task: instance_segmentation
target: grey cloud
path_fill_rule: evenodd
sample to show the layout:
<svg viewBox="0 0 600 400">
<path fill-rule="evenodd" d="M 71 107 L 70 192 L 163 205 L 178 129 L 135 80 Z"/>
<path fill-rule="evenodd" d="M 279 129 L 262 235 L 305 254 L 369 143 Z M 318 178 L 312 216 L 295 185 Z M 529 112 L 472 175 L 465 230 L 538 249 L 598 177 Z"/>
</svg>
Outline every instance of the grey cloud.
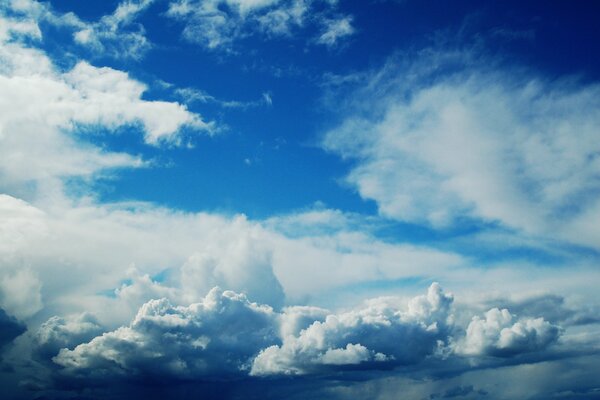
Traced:
<svg viewBox="0 0 600 400">
<path fill-rule="evenodd" d="M 26 331 L 26 326 L 20 322 L 14 317 L 6 313 L 6 311 L 0 308 L 0 350 L 14 339 Z"/>
</svg>

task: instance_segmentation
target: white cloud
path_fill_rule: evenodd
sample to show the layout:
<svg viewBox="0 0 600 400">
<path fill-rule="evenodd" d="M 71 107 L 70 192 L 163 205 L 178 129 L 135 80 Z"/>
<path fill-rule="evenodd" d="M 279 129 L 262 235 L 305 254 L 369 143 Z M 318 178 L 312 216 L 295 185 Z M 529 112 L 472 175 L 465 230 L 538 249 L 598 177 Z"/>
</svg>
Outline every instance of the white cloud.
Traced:
<svg viewBox="0 0 600 400">
<path fill-rule="evenodd" d="M 80 132 L 82 127 L 98 126 L 110 130 L 123 126 L 140 126 L 147 144 L 157 145 L 164 142 L 175 143 L 179 142 L 181 129 L 187 127 L 196 130 L 211 132 L 212 124 L 204 122 L 199 116 L 190 112 L 182 104 L 159 101 L 150 101 L 140 98 L 147 87 L 120 71 L 105 67 L 99 68 L 82 61 L 66 72 L 60 71 L 42 51 L 24 46 L 17 41 L 6 40 L 0 43 L 0 106 L 4 112 L 0 116 L 0 183 L 5 189 L 34 182 L 40 183 L 70 177 L 87 177 L 106 169 L 125 167 L 138 167 L 144 164 L 137 156 L 107 151 L 76 138 L 71 132 Z"/>
<path fill-rule="evenodd" d="M 403 221 L 428 224 L 438 227 L 448 226 L 465 217 L 500 223 L 530 234 L 544 235 L 589 244 L 582 231 L 595 238 L 600 234 L 597 229 L 580 223 L 582 217 L 593 218 L 598 203 L 600 164 L 597 154 L 600 150 L 597 127 L 600 122 L 597 111 L 600 87 L 569 82 L 552 82 L 523 78 L 510 78 L 506 72 L 461 72 L 446 74 L 440 71 L 452 61 L 430 56 L 413 67 L 391 63 L 373 75 L 356 95 L 356 102 L 372 103 L 371 112 L 362 107 L 324 138 L 323 147 L 357 162 L 346 179 L 359 190 L 361 197 L 375 200 L 383 216 Z M 421 75 L 417 69 L 422 64 L 425 72 Z M 401 79 L 405 72 L 407 84 Z M 433 66 L 424 65 L 429 60 Z"/>
<path fill-rule="evenodd" d="M 66 368 L 64 372 L 94 378 L 118 377 L 124 375 L 130 378 L 140 375 L 155 375 L 163 378 L 182 379 L 214 376 L 222 379 L 228 376 L 241 374 L 248 366 L 248 360 L 266 345 L 272 343 L 276 334 L 273 322 L 274 315 L 271 308 L 250 303 L 245 296 L 214 288 L 202 302 L 185 307 L 174 307 L 165 299 L 151 301 L 142 306 L 131 324 L 100 336 L 71 350 L 64 349 L 54 358 L 54 362 Z"/>
<path fill-rule="evenodd" d="M 256 301 L 278 307 L 283 306 L 284 296 L 283 288 L 273 272 L 272 261 L 272 250 L 268 244 L 261 241 L 262 232 L 259 228 L 258 229 L 240 230 L 241 234 L 235 236 L 230 233 L 218 233 L 223 239 L 214 241 L 212 245 L 203 252 L 198 252 L 190 256 L 181 269 L 181 279 L 184 296 L 188 301 L 192 301 L 215 286 L 222 286 L 234 291 L 243 292 Z"/>
<path fill-rule="evenodd" d="M 332 45 L 340 38 L 352 34 L 354 30 L 350 23 L 352 18 L 348 17 L 339 19 L 323 18 L 322 14 L 331 12 L 337 8 L 337 2 L 325 0 L 321 1 L 309 0 L 257 0 L 253 1 L 235 0 L 177 0 L 170 3 L 167 15 L 186 24 L 183 31 L 183 37 L 190 42 L 197 43 L 209 49 L 230 49 L 236 40 L 258 33 L 262 33 L 268 36 L 292 36 L 294 31 L 315 23 L 324 25 L 324 33 L 317 39 L 317 43 Z"/>
<path fill-rule="evenodd" d="M 514 322 L 513 315 L 506 309 L 493 308 L 485 313 L 484 319 L 475 316 L 467 328 L 465 339 L 457 345 L 457 353 L 472 356 L 478 356 L 487 355 L 504 357 L 516 354 L 543 350 L 558 339 L 560 333 L 560 329 L 541 318 L 524 318 Z"/>
<path fill-rule="evenodd" d="M 104 16 L 97 22 L 93 23 L 88 23 L 80 22 L 77 27 L 78 29 L 73 35 L 75 42 L 81 45 L 89 47 L 96 53 L 115 57 L 127 57 L 136 59 L 140 59 L 152 46 L 146 37 L 144 29 L 141 25 L 134 23 L 135 18 L 149 7 L 155 0 L 140 0 L 138 1 L 128 0 L 120 3 L 112 14 Z"/>
<path fill-rule="evenodd" d="M 305 329 L 301 330 L 297 336 L 289 335 L 283 338 L 283 344 L 272 346 L 263 350 L 254 360 L 251 375 L 266 375 L 277 374 L 294 375 L 328 371 L 328 366 L 336 366 L 369 363 L 364 368 L 378 368 L 377 364 L 382 363 L 401 365 L 416 363 L 435 351 L 438 346 L 446 340 L 448 334 L 446 326 L 451 318 L 450 309 L 453 300 L 451 295 L 444 294 L 438 284 L 432 284 L 426 296 L 419 296 L 410 301 L 406 310 L 400 310 L 382 299 L 375 299 L 369 302 L 366 308 L 351 311 L 337 315 L 333 314 L 327 316 L 324 321 L 317 321 Z"/>
<path fill-rule="evenodd" d="M 88 341 L 101 334 L 103 330 L 103 328 L 94 316 L 88 313 L 80 314 L 64 318 L 56 316 L 52 317 L 42 324 L 34 334 L 34 339 L 36 350 L 41 358 L 45 361 L 50 360 L 53 356 L 57 355 L 60 349 L 65 348 L 74 348 L 75 346 Z"/>
<path fill-rule="evenodd" d="M 328 20 L 325 23 L 325 31 L 321 34 L 316 42 L 330 47 L 336 45 L 340 39 L 351 35 L 355 33 L 355 29 L 352 25 L 353 18 L 351 16 L 347 16 L 338 19 Z"/>
<path fill-rule="evenodd" d="M 135 22 L 136 18 L 152 4 L 155 0 L 126 0 L 120 3 L 112 14 L 106 15 L 95 22 L 84 21 L 72 12 L 66 13 L 60 13 L 54 10 L 49 2 L 38 2 L 31 0 L 10 0 L 1 7 L 16 13 L 22 21 L 18 23 L 11 22 L 6 26 L 14 32 L 30 33 L 41 39 L 41 33 L 36 22 L 45 22 L 61 29 L 65 29 L 71 32 L 75 43 L 91 50 L 94 55 L 118 58 L 126 58 L 141 59 L 152 46 L 146 37 L 143 26 Z M 0 28 L 0 39 L 5 29 Z M 0 12 L 4 11 L 0 7 Z"/>
</svg>

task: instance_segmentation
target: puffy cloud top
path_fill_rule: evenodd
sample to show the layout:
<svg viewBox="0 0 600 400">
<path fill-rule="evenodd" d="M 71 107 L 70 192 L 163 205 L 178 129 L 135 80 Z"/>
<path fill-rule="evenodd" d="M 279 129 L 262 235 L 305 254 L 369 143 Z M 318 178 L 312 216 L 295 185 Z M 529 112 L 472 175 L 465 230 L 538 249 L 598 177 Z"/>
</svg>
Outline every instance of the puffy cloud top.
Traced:
<svg viewBox="0 0 600 400">
<path fill-rule="evenodd" d="M 285 337 L 281 346 L 275 345 L 263 350 L 254 361 L 251 374 L 256 375 L 285 374 L 302 374 L 326 371 L 330 366 L 351 365 L 367 363 L 364 368 L 377 368 L 381 363 L 397 365 L 416 363 L 433 352 L 438 344 L 438 340 L 445 340 L 447 335 L 446 326 L 453 297 L 444 293 L 439 285 L 434 283 L 429 289 L 427 295 L 417 297 L 410 302 L 408 310 L 402 311 L 386 303 L 383 299 L 373 300 L 364 308 L 337 315 L 328 315 L 324 321 L 317 321 L 300 332 L 297 336 L 289 335 Z"/>
<path fill-rule="evenodd" d="M 541 318 L 526 318 L 520 319 L 513 323 L 514 317 L 507 309 L 494 308 L 486 312 L 483 319 L 477 316 L 473 318 L 466 331 L 466 338 L 458 345 L 458 353 L 466 355 L 479 356 L 485 355 L 505 357 L 517 354 L 541 350 L 557 340 L 560 333 L 560 329 Z"/>
<path fill-rule="evenodd" d="M 66 368 L 66 372 L 93 378 L 110 376 L 117 377 L 121 375 L 132 377 L 143 375 L 152 375 L 176 379 L 234 375 L 249 368 L 249 361 L 260 349 L 273 342 L 277 335 L 273 325 L 274 314 L 271 308 L 252 303 L 243 295 L 214 288 L 203 301 L 186 307 L 174 306 L 166 299 L 153 300 L 143 305 L 130 325 L 102 335 L 72 350 L 64 349 L 54 358 L 54 362 Z"/>
</svg>

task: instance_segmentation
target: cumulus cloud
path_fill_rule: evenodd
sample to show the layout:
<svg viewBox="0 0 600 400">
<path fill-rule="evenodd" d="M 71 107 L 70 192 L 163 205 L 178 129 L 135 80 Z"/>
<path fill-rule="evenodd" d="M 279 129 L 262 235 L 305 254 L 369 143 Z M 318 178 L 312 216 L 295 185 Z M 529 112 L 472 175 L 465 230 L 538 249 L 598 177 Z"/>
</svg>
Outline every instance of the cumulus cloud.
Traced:
<svg viewBox="0 0 600 400">
<path fill-rule="evenodd" d="M 489 356 L 505 357 L 517 354 L 542 350 L 557 340 L 560 333 L 560 329 L 541 318 L 524 318 L 514 321 L 513 315 L 506 309 L 493 308 L 485 313 L 484 319 L 475 316 L 467 328 L 465 340 L 460 342 L 457 348 L 459 354 L 474 356 L 491 355 Z"/>
<path fill-rule="evenodd" d="M 371 301 L 366 308 L 337 315 L 328 315 L 324 321 L 316 321 L 297 335 L 289 335 L 283 338 L 283 345 L 275 345 L 263 350 L 253 362 L 251 374 L 257 376 L 276 374 L 294 375 L 327 371 L 332 366 L 346 366 L 365 363 L 364 368 L 377 368 L 379 363 L 383 366 L 413 364 L 433 353 L 438 345 L 447 338 L 446 328 L 453 296 L 444 293 L 438 284 L 433 284 L 429 289 L 427 295 L 417 297 L 410 302 L 406 311 L 402 311 L 379 299 Z"/>
<path fill-rule="evenodd" d="M 535 352 L 541 360 L 546 348 L 557 340 L 561 329 L 540 318 L 522 318 L 516 321 L 507 310 L 491 309 L 484 318 L 474 317 L 466 330 L 454 324 L 453 295 L 445 293 L 438 283 L 433 283 L 425 294 L 414 297 L 406 303 L 398 297 L 375 298 L 349 311 L 334 313 L 315 307 L 302 306 L 286 307 L 279 313 L 269 306 L 251 302 L 245 295 L 214 288 L 199 302 L 184 306 L 176 306 L 166 299 L 152 300 L 142 305 L 131 323 L 90 339 L 100 328 L 98 321 L 86 314 L 67 320 L 54 317 L 41 326 L 36 335 L 38 346 L 50 354 L 63 347 L 52 360 L 59 366 L 61 375 L 96 380 L 119 378 L 133 380 L 154 377 L 164 380 L 232 379 L 250 375 L 255 377 L 342 373 L 346 371 L 387 369 L 417 364 L 428 358 L 452 367 L 461 363 L 451 358 L 467 356 L 474 358 L 490 356 L 505 358 Z M 86 336 L 89 341 L 81 343 Z"/>
<path fill-rule="evenodd" d="M 92 315 L 88 313 L 80 314 L 64 318 L 56 316 L 52 317 L 40 325 L 34 336 L 35 349 L 42 360 L 48 361 L 59 352 L 62 348 L 74 348 L 75 346 L 88 341 L 102 333 L 103 328 L 98 320 Z"/>
<path fill-rule="evenodd" d="M 381 215 L 392 219 L 441 227 L 451 226 L 463 217 L 501 224 L 530 234 L 547 235 L 597 247 L 599 231 L 582 221 L 591 221 L 597 215 L 599 186 L 598 135 L 598 104 L 600 86 L 569 81 L 550 81 L 532 78 L 521 72 L 512 77 L 506 72 L 476 67 L 468 54 L 448 56 L 423 52 L 416 56 L 422 59 L 413 65 L 394 60 L 369 77 L 363 89 L 356 91 L 356 105 L 368 97 L 369 110 L 358 107 L 339 127 L 326 134 L 323 144 L 324 148 L 357 162 L 346 178 L 363 197 L 377 202 Z"/>
<path fill-rule="evenodd" d="M 172 305 L 165 299 L 151 301 L 142 306 L 131 324 L 100 336 L 87 343 L 79 345 L 72 350 L 64 349 L 53 359 L 55 363 L 64 367 L 66 373 L 93 378 L 115 377 L 156 376 L 161 378 L 184 379 L 203 377 L 213 377 L 221 379 L 233 375 L 238 375 L 249 368 L 249 361 L 260 349 L 273 342 L 276 335 L 273 322 L 274 314 L 272 308 L 252 303 L 243 295 L 214 288 L 201 302 L 185 307 Z"/>
</svg>

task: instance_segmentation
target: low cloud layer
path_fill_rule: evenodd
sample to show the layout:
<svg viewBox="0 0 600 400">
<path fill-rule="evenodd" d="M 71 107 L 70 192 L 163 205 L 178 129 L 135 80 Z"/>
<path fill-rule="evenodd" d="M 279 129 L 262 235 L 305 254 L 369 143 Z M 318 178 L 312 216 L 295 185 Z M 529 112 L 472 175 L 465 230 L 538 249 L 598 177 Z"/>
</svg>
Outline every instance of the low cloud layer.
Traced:
<svg viewBox="0 0 600 400">
<path fill-rule="evenodd" d="M 466 329 L 456 325 L 453 316 L 453 297 L 434 282 L 426 293 L 404 303 L 400 298 L 380 298 L 369 300 L 363 307 L 337 314 L 313 307 L 290 307 L 276 313 L 270 306 L 253 303 L 246 296 L 217 288 L 212 289 L 202 301 L 188 306 L 174 306 L 168 299 L 152 300 L 142 306 L 131 323 L 74 346 L 81 338 L 98 328 L 95 320 L 85 315 L 67 322 L 56 317 L 43 324 L 35 337 L 41 350 L 48 350 L 53 344 L 57 354 L 50 358 L 59 368 L 59 375 L 94 381 L 109 379 L 132 381 L 151 378 L 176 381 L 237 379 L 246 376 L 326 375 L 348 371 L 386 370 L 421 363 L 427 358 L 450 366 L 459 363 L 462 356 L 507 358 L 535 351 L 542 360 L 546 350 L 559 337 L 560 329 L 540 318 L 519 320 L 513 324 L 511 314 L 506 310 L 493 309 L 487 312 L 485 321 L 476 316 Z M 56 344 L 65 344 L 58 352 Z"/>
</svg>

